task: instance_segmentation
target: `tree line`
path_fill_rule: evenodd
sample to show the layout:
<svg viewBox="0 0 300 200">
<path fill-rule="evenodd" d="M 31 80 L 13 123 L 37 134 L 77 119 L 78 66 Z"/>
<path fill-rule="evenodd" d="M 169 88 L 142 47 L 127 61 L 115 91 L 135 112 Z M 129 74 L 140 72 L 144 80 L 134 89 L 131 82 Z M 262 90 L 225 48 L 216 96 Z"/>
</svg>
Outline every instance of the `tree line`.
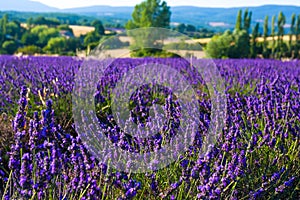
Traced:
<svg viewBox="0 0 300 200">
<path fill-rule="evenodd" d="M 278 59 L 287 58 L 295 59 L 300 57 L 299 53 L 300 45 L 300 15 L 293 14 L 291 20 L 289 33 L 285 32 L 285 29 L 287 20 L 283 12 L 280 12 L 277 17 L 276 15 L 272 16 L 271 27 L 269 25 L 269 16 L 265 17 L 263 25 L 263 32 L 260 34 L 260 23 L 256 23 L 250 34 L 250 28 L 252 16 L 252 12 L 249 12 L 247 8 L 244 13 L 244 15 L 241 9 L 238 13 L 235 28 L 233 31 L 227 30 L 223 34 L 214 36 L 207 46 L 206 50 L 209 55 L 214 58 L 257 58 L 257 57 Z M 288 40 L 283 39 L 288 36 Z"/>
<path fill-rule="evenodd" d="M 94 31 L 88 33 L 79 37 L 75 37 L 73 31 L 68 24 L 62 24 L 58 19 L 52 18 L 46 18 L 42 16 L 35 18 L 30 18 L 27 20 L 26 27 L 16 20 L 9 20 L 6 13 L 0 20 L 0 54 L 9 54 L 20 53 L 28 55 L 39 54 L 48 54 L 71 55 L 76 55 L 76 51 L 90 49 L 95 47 L 103 40 L 109 36 L 109 34 L 105 34 L 105 28 L 100 20 L 94 20 L 90 25 L 94 27 Z"/>
</svg>

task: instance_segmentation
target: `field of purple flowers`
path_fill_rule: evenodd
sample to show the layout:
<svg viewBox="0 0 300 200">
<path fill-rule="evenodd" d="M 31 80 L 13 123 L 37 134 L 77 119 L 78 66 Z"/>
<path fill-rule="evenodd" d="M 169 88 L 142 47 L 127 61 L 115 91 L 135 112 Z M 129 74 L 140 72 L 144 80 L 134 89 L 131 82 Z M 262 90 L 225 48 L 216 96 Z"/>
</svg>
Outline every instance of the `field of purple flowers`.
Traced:
<svg viewBox="0 0 300 200">
<path fill-rule="evenodd" d="M 0 65 L 0 196 L 4 199 L 300 199 L 300 61 L 283 62 L 272 60 L 214 60 L 224 80 L 227 103 L 227 116 L 224 120 L 225 126 L 217 135 L 217 141 L 203 157 L 198 154 L 210 124 L 211 101 L 204 95 L 198 100 L 201 107 L 199 113 L 200 125 L 193 146 L 173 163 L 165 168 L 143 174 L 126 173 L 121 171 L 112 170 L 104 163 L 99 162 L 87 149 L 75 131 L 72 116 L 72 90 L 74 86 L 74 78 L 83 61 L 68 57 L 24 57 L 0 56 Z M 152 62 L 153 58 L 143 59 L 120 59 L 114 64 L 127 68 L 142 63 Z M 99 113 L 99 122 L 110 125 L 114 133 L 120 132 L 109 120 L 110 112 Z M 160 59 L 159 61 L 173 66 L 179 69 L 186 69 L 185 62 L 175 59 Z M 159 135 L 153 140 L 152 148 L 161 145 L 163 135 Z M 109 72 L 105 84 L 114 84 L 114 74 Z M 110 103 L 101 99 L 101 109 Z M 144 120 L 141 114 L 133 116 L 135 120 Z M 165 106 L 166 112 L 172 113 L 172 106 Z M 160 101 L 167 104 L 169 99 L 161 97 Z M 175 128 L 173 123 L 168 129 Z"/>
</svg>

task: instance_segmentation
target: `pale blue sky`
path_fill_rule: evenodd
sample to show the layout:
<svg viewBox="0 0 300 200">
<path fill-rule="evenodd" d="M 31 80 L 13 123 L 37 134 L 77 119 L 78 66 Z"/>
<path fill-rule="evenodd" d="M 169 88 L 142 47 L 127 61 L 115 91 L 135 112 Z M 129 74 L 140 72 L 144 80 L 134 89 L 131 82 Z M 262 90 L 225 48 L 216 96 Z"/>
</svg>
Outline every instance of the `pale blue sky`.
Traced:
<svg viewBox="0 0 300 200">
<path fill-rule="evenodd" d="M 171 6 L 186 5 L 190 5 L 202 7 L 231 7 L 252 6 L 258 6 L 268 4 L 291 5 L 295 5 L 300 6 L 300 0 L 166 0 L 167 4 Z M 139 3 L 143 0 L 33 0 L 38 1 L 50 6 L 60 8 L 70 8 L 87 6 L 98 5 L 122 6 L 133 6 Z"/>
</svg>

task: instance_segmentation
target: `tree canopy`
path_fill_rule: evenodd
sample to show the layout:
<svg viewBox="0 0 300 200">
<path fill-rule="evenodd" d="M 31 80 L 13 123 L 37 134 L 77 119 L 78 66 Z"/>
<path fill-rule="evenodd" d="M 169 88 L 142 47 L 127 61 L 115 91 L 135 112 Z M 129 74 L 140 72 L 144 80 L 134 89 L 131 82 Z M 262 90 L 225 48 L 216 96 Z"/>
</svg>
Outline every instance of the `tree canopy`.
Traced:
<svg viewBox="0 0 300 200">
<path fill-rule="evenodd" d="M 165 1 L 161 2 L 161 0 L 146 0 L 140 4 L 136 5 L 132 14 L 132 20 L 129 20 L 125 27 L 128 29 L 140 28 L 145 27 L 156 27 L 169 28 L 170 24 L 170 20 L 171 14 L 170 8 Z"/>
<path fill-rule="evenodd" d="M 161 0 L 146 0 L 140 4 L 136 5 L 134 10 L 132 14 L 132 19 L 128 21 L 126 25 L 126 29 L 129 30 L 128 35 L 132 36 L 135 42 L 131 45 L 132 51 L 132 56 L 142 56 L 146 55 L 149 56 L 153 55 L 164 54 L 164 53 L 161 47 L 161 41 L 163 41 L 164 37 L 159 30 L 153 29 L 142 29 L 134 31 L 129 31 L 137 28 L 148 28 L 152 27 L 163 28 L 170 28 L 170 21 L 171 13 L 170 8 L 165 1 L 161 2 Z"/>
</svg>

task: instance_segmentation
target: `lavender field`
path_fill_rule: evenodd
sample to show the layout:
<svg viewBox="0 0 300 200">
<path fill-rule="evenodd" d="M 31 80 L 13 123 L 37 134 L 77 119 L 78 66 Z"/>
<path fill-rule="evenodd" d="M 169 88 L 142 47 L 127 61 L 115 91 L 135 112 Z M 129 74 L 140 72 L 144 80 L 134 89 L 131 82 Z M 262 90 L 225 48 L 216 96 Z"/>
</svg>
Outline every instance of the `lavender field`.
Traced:
<svg viewBox="0 0 300 200">
<path fill-rule="evenodd" d="M 256 59 L 230 59 L 214 61 L 225 83 L 224 87 L 227 104 L 226 116 L 223 120 L 224 126 L 217 134 L 217 140 L 203 156 L 199 153 L 206 138 L 211 121 L 212 104 L 203 80 L 189 69 L 190 65 L 187 61 L 176 58 L 167 58 L 119 59 L 114 62 L 103 80 L 99 80 L 98 91 L 95 95 L 97 111 L 98 123 L 106 129 L 106 137 L 125 151 L 139 151 L 140 147 L 145 147 L 146 151 L 154 151 L 162 147 L 167 138 L 175 136 L 180 123 L 180 106 L 174 97 L 170 97 L 169 91 L 162 89 L 160 94 L 154 97 L 147 85 L 131 97 L 132 120 L 136 123 L 145 123 L 149 105 L 159 104 L 172 120 L 163 131 L 150 138 L 147 144 L 123 134 L 111 116 L 109 92 L 107 88 L 113 88 L 118 80 L 117 74 L 122 74 L 122 69 L 130 69 L 141 64 L 155 62 L 162 63 L 187 74 L 187 80 L 194 85 L 200 107 L 198 128 L 195 132 L 192 146 L 172 163 L 166 167 L 145 173 L 133 173 L 115 170 L 106 163 L 101 162 L 87 148 L 75 129 L 72 111 L 72 95 L 75 77 L 84 60 L 67 57 L 24 57 L 0 56 L 0 198 L 5 199 L 138 199 L 300 199 L 300 61 L 292 61 L 284 62 L 276 60 Z M 127 166 L 130 172 L 130 159 Z"/>
</svg>

